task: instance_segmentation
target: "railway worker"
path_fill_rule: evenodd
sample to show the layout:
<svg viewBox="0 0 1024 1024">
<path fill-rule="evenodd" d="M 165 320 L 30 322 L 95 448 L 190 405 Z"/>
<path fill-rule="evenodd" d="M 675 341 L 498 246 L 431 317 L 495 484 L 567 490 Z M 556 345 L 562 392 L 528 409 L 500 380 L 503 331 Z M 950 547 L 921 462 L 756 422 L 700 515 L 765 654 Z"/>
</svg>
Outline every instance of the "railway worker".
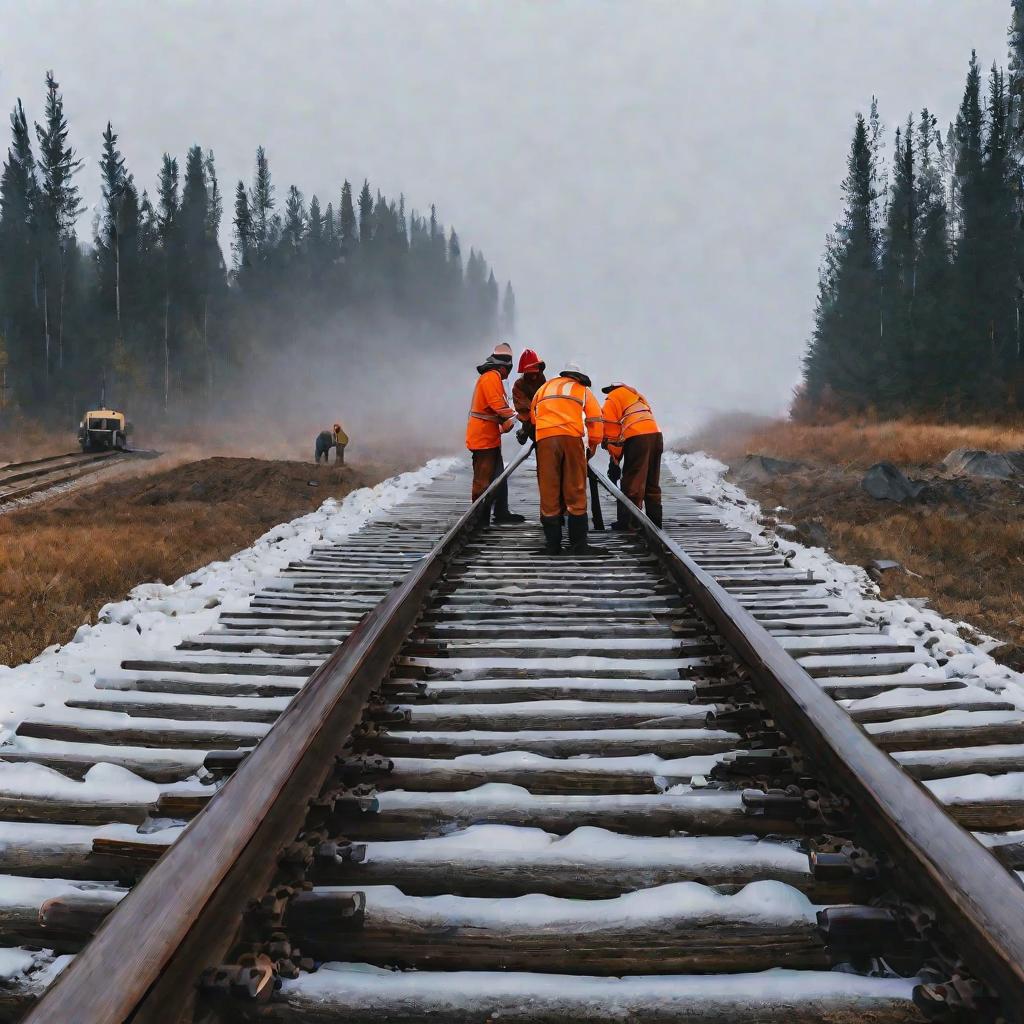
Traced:
<svg viewBox="0 0 1024 1024">
<path fill-rule="evenodd" d="M 466 446 L 471 452 L 473 469 L 472 500 L 476 501 L 504 468 L 501 449 L 501 437 L 515 426 L 516 415 L 506 396 L 504 384 L 511 372 L 513 361 L 511 346 L 501 342 L 481 365 L 477 366 L 478 378 L 474 390 L 469 411 L 466 434 Z M 509 512 L 507 483 L 503 483 L 495 495 L 493 509 L 495 523 L 516 523 L 524 521 L 524 516 Z"/>
<path fill-rule="evenodd" d="M 329 461 L 329 452 L 334 443 L 334 438 L 331 431 L 325 430 L 319 433 L 315 440 L 315 463 L 319 464 L 322 456 L 325 466 Z"/>
<path fill-rule="evenodd" d="M 582 556 L 596 551 L 587 544 L 587 462 L 602 441 L 603 431 L 600 405 L 590 389 L 591 379 L 574 363 L 569 363 L 560 374 L 540 387 L 531 402 L 531 419 L 536 431 L 536 450 L 541 520 L 545 534 L 545 554 L 557 555 L 561 552 L 563 510 L 568 513 L 569 553 Z"/>
<path fill-rule="evenodd" d="M 603 408 L 605 435 L 604 443 L 614 461 L 621 455 L 621 489 L 633 504 L 644 509 L 649 518 L 658 526 L 662 526 L 662 495 L 660 485 L 661 458 L 663 451 L 663 435 L 658 426 L 647 399 L 636 389 L 622 382 L 615 382 L 602 389 L 607 398 Z M 620 505 L 613 529 L 621 530 L 630 529 L 629 518 L 625 509 Z"/>
<path fill-rule="evenodd" d="M 333 443 L 336 450 L 336 464 L 340 465 L 344 465 L 344 456 L 346 447 L 349 441 L 349 437 L 342 427 L 340 423 L 333 424 Z"/>
<path fill-rule="evenodd" d="M 545 362 L 541 361 L 533 349 L 525 349 L 521 355 L 518 367 L 519 377 L 514 384 L 512 394 L 513 404 L 521 425 L 516 434 L 516 438 L 522 446 L 534 438 L 535 432 L 530 413 L 532 400 L 537 391 L 546 381 L 544 373 L 546 366 Z"/>
</svg>

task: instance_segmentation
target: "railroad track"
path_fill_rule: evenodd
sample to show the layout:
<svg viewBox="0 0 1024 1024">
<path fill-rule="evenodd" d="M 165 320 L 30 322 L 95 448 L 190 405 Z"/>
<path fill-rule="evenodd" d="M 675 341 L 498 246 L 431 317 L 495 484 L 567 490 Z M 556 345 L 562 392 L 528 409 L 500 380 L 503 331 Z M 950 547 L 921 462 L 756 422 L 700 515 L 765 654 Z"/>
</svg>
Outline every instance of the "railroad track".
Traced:
<svg viewBox="0 0 1024 1024">
<path fill-rule="evenodd" d="M 0 466 L 0 506 L 57 486 L 77 480 L 124 458 L 130 453 L 114 450 L 98 452 L 74 452 Z"/>
<path fill-rule="evenodd" d="M 7 1018 L 33 1021 L 513 1022 L 1019 1021 L 1024 1001 L 1024 893 L 1013 870 L 1023 867 L 1024 800 L 1011 794 L 1024 745 L 1024 714 L 950 672 L 922 687 L 917 667 L 939 661 L 927 645 L 894 643 L 767 546 L 723 525 L 708 506 L 669 486 L 664 534 L 639 517 L 636 535 L 603 535 L 604 556 L 540 559 L 536 525 L 479 529 L 464 474 L 439 480 L 338 546 L 320 546 L 205 635 L 98 677 L 66 715 L 30 717 L 17 728 L 0 802 L 0 941 L 28 960 L 0 992 Z M 513 500 L 532 512 L 536 485 L 510 466 Z M 983 772 L 975 799 L 957 783 Z"/>
</svg>

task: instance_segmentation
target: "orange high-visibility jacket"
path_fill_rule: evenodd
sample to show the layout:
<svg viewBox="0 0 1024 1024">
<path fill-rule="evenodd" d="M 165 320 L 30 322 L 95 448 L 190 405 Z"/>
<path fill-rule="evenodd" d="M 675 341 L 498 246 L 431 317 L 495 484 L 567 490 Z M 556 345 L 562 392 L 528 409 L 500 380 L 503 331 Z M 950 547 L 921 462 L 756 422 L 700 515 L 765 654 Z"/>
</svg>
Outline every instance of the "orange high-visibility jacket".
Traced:
<svg viewBox="0 0 1024 1024">
<path fill-rule="evenodd" d="M 507 420 L 515 418 L 515 412 L 510 406 L 504 390 L 504 382 L 498 370 L 494 369 L 481 374 L 476 383 L 469 413 L 466 434 L 466 447 L 472 451 L 499 447 L 501 442 L 501 424 Z"/>
<path fill-rule="evenodd" d="M 660 432 L 646 398 L 635 389 L 625 384 L 620 384 L 609 393 L 603 408 L 605 439 L 611 451 L 611 446 L 617 446 L 632 437 Z"/>
<path fill-rule="evenodd" d="M 534 396 L 531 406 L 531 417 L 536 429 L 536 437 L 538 441 L 555 436 L 583 437 L 585 429 L 590 447 L 595 449 L 603 437 L 603 431 L 600 405 L 590 389 L 572 378 L 559 376 L 545 383 Z"/>
</svg>

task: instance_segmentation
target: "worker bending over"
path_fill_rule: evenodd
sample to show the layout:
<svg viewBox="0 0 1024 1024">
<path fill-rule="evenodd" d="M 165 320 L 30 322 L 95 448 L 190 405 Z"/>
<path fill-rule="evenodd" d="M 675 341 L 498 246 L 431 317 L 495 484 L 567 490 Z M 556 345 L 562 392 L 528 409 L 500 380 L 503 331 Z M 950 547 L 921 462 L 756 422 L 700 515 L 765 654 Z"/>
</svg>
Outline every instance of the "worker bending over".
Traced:
<svg viewBox="0 0 1024 1024">
<path fill-rule="evenodd" d="M 601 442 L 603 434 L 600 406 L 590 389 L 591 381 L 575 363 L 570 363 L 560 374 L 540 387 L 532 400 L 531 419 L 535 429 L 541 519 L 545 535 L 545 553 L 556 556 L 561 552 L 563 510 L 568 512 L 569 552 L 577 556 L 595 552 L 587 543 L 587 462 Z M 583 441 L 585 433 L 587 438 L 586 448 Z"/>
<path fill-rule="evenodd" d="M 503 385 L 512 370 L 512 351 L 509 345 L 501 342 L 484 362 L 477 367 L 478 377 L 472 397 L 466 432 L 466 446 L 471 451 L 473 468 L 472 501 L 477 500 L 504 468 L 501 450 L 501 436 L 513 428 L 516 422 L 516 414 L 509 404 Z M 525 517 L 509 512 L 507 483 L 503 482 L 495 495 L 493 506 L 495 523 L 523 522 Z"/>
<path fill-rule="evenodd" d="M 514 384 L 512 394 L 513 404 L 521 425 L 516 434 L 516 439 L 522 445 L 534 439 L 534 428 L 531 418 L 531 406 L 533 397 L 546 380 L 544 373 L 546 364 L 541 361 L 534 350 L 525 349 L 520 358 L 518 371 L 521 375 Z"/>
<path fill-rule="evenodd" d="M 655 420 L 649 404 L 644 396 L 634 388 L 623 383 L 613 383 L 601 390 L 608 396 L 603 407 L 605 435 L 604 443 L 614 462 L 622 461 L 620 489 L 635 506 L 644 508 L 647 515 L 659 528 L 662 524 L 662 495 L 660 485 L 660 472 L 663 449 L 663 436 Z M 630 529 L 629 516 L 620 505 L 613 529 Z"/>
<path fill-rule="evenodd" d="M 336 463 L 344 465 L 344 451 L 349 439 L 339 423 L 335 423 L 331 431 L 325 430 L 319 433 L 315 441 L 315 462 L 319 464 L 322 456 L 325 465 L 329 462 L 329 452 L 332 447 L 336 448 Z"/>
</svg>

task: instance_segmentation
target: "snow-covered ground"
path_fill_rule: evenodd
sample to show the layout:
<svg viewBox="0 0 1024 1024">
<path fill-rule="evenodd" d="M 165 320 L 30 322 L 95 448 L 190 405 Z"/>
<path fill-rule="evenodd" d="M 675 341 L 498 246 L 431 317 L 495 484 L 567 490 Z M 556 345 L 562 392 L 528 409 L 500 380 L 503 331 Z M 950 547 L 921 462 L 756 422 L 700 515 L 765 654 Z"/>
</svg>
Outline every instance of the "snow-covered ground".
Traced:
<svg viewBox="0 0 1024 1024">
<path fill-rule="evenodd" d="M 83 712 L 66 709 L 63 703 L 91 686 L 97 677 L 118 669 L 123 659 L 152 657 L 155 652 L 169 652 L 181 641 L 210 629 L 222 612 L 247 609 L 255 592 L 291 562 L 306 558 L 317 543 L 338 541 L 362 528 L 374 515 L 400 504 L 419 488 L 453 467 L 455 459 L 435 459 L 416 471 L 404 473 L 372 487 L 353 491 L 342 500 L 328 499 L 318 510 L 272 529 L 226 561 L 214 562 L 169 584 L 143 584 L 133 589 L 125 600 L 104 606 L 95 625 L 82 625 L 68 644 L 50 646 L 31 662 L 15 667 L 0 666 L 0 743 L 10 742 L 18 725 L 30 712 L 37 716 L 81 718 Z"/>
</svg>

